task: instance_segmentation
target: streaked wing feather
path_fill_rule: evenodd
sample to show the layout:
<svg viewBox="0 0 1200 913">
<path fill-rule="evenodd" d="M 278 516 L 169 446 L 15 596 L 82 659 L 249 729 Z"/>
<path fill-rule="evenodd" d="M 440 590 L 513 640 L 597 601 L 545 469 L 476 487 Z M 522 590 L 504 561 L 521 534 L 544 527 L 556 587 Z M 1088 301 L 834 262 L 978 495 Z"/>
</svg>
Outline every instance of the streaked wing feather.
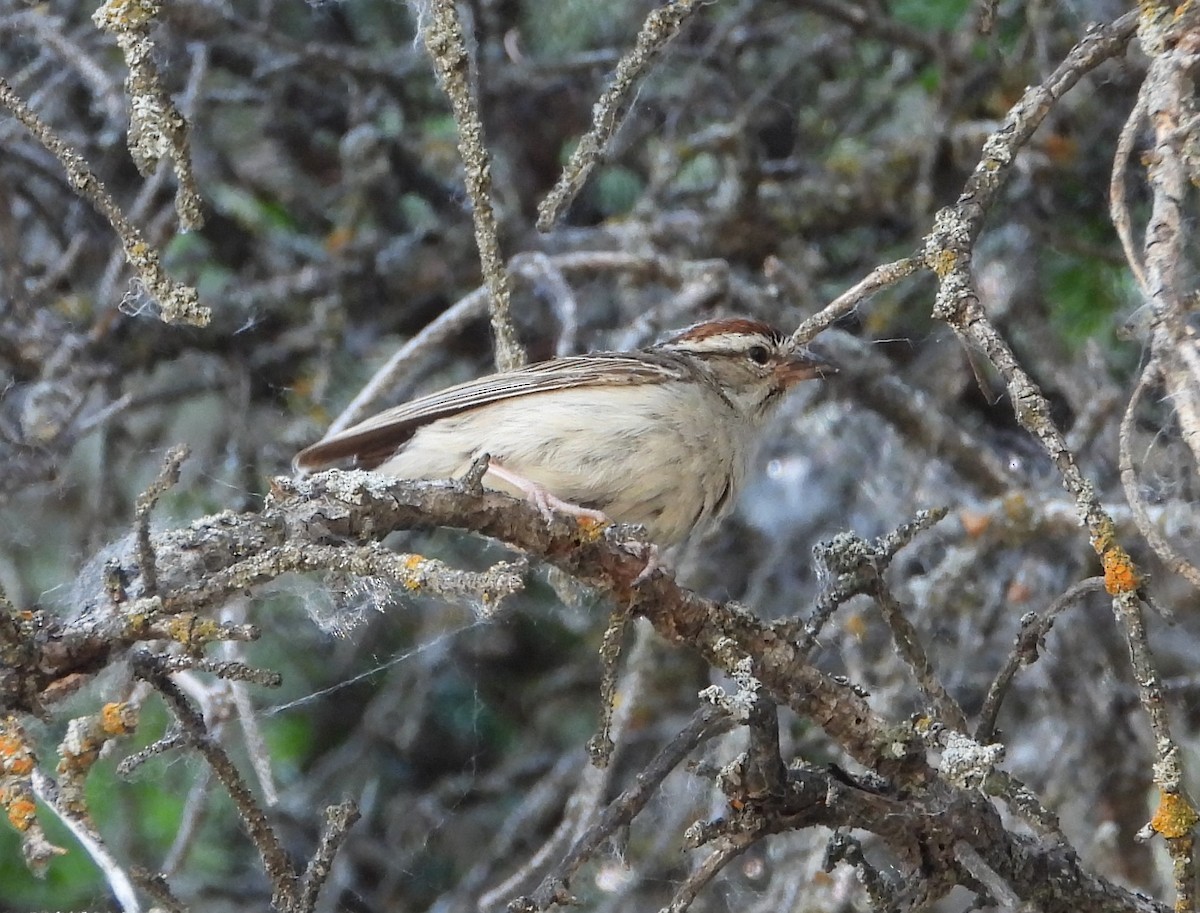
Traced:
<svg viewBox="0 0 1200 913">
<path fill-rule="evenodd" d="M 595 353 L 590 355 L 556 359 L 527 366 L 514 371 L 486 376 L 441 390 L 389 409 L 314 444 L 299 453 L 293 462 L 297 470 L 310 472 L 346 463 L 358 468 L 371 469 L 386 461 L 425 424 L 505 399 L 563 389 L 615 383 L 636 384 L 683 378 L 687 370 L 673 359 L 648 353 Z"/>
</svg>

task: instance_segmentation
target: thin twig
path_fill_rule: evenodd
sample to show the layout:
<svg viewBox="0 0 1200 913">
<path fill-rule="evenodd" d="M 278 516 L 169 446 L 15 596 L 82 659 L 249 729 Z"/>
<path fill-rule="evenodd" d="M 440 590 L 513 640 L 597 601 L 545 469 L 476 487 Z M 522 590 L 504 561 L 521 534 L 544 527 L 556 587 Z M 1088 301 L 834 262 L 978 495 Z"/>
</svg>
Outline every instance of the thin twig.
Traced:
<svg viewBox="0 0 1200 913">
<path fill-rule="evenodd" d="M 900 549 L 908 545 L 919 533 L 932 527 L 947 515 L 944 508 L 918 511 L 912 520 L 902 524 L 872 544 L 850 533 L 843 533 L 826 542 L 819 543 L 813 550 L 814 560 L 833 576 L 833 582 L 821 592 L 802 628 L 793 634 L 794 622 L 784 622 L 780 628 L 798 639 L 805 656 L 815 649 L 820 632 L 837 607 L 856 595 L 870 593 L 874 588 L 877 574 L 882 573 Z"/>
<path fill-rule="evenodd" d="M 1145 116 L 1146 102 L 1145 84 L 1143 84 L 1135 104 L 1122 128 L 1118 138 L 1110 180 L 1110 214 L 1128 264 L 1140 289 L 1145 296 L 1149 294 L 1145 272 L 1133 241 L 1130 217 L 1126 197 L 1126 174 L 1137 131 Z"/>
<path fill-rule="evenodd" d="M 617 691 L 617 666 L 622 650 L 624 635 L 631 618 L 625 607 L 618 606 L 611 613 L 603 635 L 599 652 L 602 665 L 599 722 L 596 733 L 589 739 L 587 747 L 589 757 L 596 767 L 604 768 L 609 765 L 615 745 L 612 735 L 612 721 Z"/>
<path fill-rule="evenodd" d="M 804 344 L 837 320 L 849 313 L 877 292 L 917 272 L 925 264 L 921 256 L 913 256 L 878 266 L 852 287 L 841 294 L 817 313 L 803 321 L 793 334 L 793 338 L 800 344 Z"/>
<path fill-rule="evenodd" d="M 891 592 L 884 579 L 882 569 L 876 568 L 871 594 L 878 605 L 892 635 L 895 647 L 902 660 L 908 665 L 928 703 L 940 721 L 949 728 L 963 733 L 967 731 L 966 717 L 961 708 L 938 678 L 920 640 L 916 630 Z"/>
<path fill-rule="evenodd" d="M 548 859 L 561 858 L 568 861 L 583 843 L 607 819 L 596 813 L 610 788 L 615 772 L 613 763 L 602 765 L 594 763 L 584 766 L 574 793 L 568 798 L 562 820 L 548 840 L 512 875 L 480 897 L 476 906 L 481 910 L 491 909 L 516 891 L 536 873 L 545 871 Z M 645 680 L 654 650 L 652 646 L 653 630 L 647 623 L 637 626 L 636 639 L 619 690 L 622 697 L 610 710 L 609 732 L 614 743 L 620 739 L 639 706 L 639 696 L 645 694 Z M 568 872 L 565 868 L 567 861 L 560 863 L 557 875 L 544 878 L 542 883 L 558 882 L 560 892 L 564 891 L 572 874 L 599 846 L 602 841 L 588 843 L 589 847 Z M 612 829 L 618 827 L 627 822 L 617 822 Z M 611 829 L 605 836 L 611 836 Z"/>
<path fill-rule="evenodd" d="M 1011 887 L 987 863 L 976 850 L 964 841 L 958 841 L 954 846 L 955 857 L 968 873 L 986 887 L 992 899 L 1002 910 L 1018 912 L 1023 906 L 1021 899 Z"/>
<path fill-rule="evenodd" d="M 455 0 L 432 0 L 422 37 L 433 61 L 439 82 L 449 97 L 459 136 L 459 152 L 464 165 L 466 191 L 471 202 L 476 241 L 489 298 L 492 329 L 495 337 L 497 368 L 502 371 L 520 367 L 528 360 L 514 326 L 510 310 L 511 290 L 500 249 L 497 224 L 493 206 L 490 156 L 483 140 L 483 127 L 471 78 L 471 64 Z"/>
<path fill-rule="evenodd" d="M 670 902 L 660 913 L 684 913 L 691 905 L 702 890 L 726 865 L 759 839 L 760 835 L 751 830 L 737 833 L 725 835 L 717 839 L 713 850 L 696 869 L 692 871 L 675 893 Z"/>
<path fill-rule="evenodd" d="M 129 106 L 128 147 L 135 164 L 143 176 L 153 173 L 155 166 L 165 159 L 171 163 L 178 182 L 175 203 L 177 216 L 183 229 L 196 230 L 203 226 L 202 202 L 192 168 L 188 135 L 188 123 L 165 89 L 155 61 L 155 49 L 150 36 L 161 8 L 160 0 L 107 0 L 93 13 L 92 21 L 99 29 L 114 34 L 129 69 L 125 85 Z"/>
<path fill-rule="evenodd" d="M 601 161 L 607 146 L 628 112 L 627 101 L 651 65 L 665 47 L 678 33 L 684 22 L 701 4 L 700 0 L 675 0 L 651 12 L 638 34 L 634 48 L 624 55 L 617 66 L 611 82 L 594 105 L 591 129 L 581 137 L 558 181 L 538 207 L 537 230 L 544 232 L 549 231 L 574 199 L 596 165 Z"/>
<path fill-rule="evenodd" d="M 1044 82 L 1027 90 L 1007 116 L 1004 123 L 984 144 L 983 153 L 955 206 L 939 212 L 926 246 L 926 264 L 940 278 L 933 315 L 949 324 L 964 342 L 984 352 L 1005 380 L 1018 422 L 1042 444 L 1062 476 L 1063 484 L 1075 499 L 1078 512 L 1090 532 L 1092 546 L 1104 562 L 1107 591 L 1113 596 L 1114 613 L 1124 625 L 1134 674 L 1154 738 L 1157 757 L 1153 776 L 1162 793 L 1161 812 L 1169 801 L 1191 813 L 1191 802 L 1184 797 L 1180 749 L 1173 737 L 1154 657 L 1147 637 L 1140 596 L 1141 576 L 1116 538 L 1116 528 L 1053 419 L 1050 403 L 1017 359 L 1012 350 L 984 313 L 969 270 L 974 244 L 988 212 L 1013 167 L 1018 152 L 1059 99 L 1089 71 L 1124 49 L 1139 19 L 1136 9 L 1108 26 L 1093 28 Z M 1185 846 L 1179 833 L 1180 840 L 1167 839 L 1172 851 Z M 1147 274 L 1154 285 L 1156 268 L 1147 260 Z"/>
<path fill-rule="evenodd" d="M 139 568 L 142 578 L 142 595 L 148 597 L 158 596 L 158 579 L 155 555 L 150 539 L 150 514 L 161 496 L 178 482 L 181 465 L 189 453 L 189 448 L 181 443 L 168 451 L 158 476 L 144 492 L 137 497 L 135 510 L 136 535 L 139 559 Z"/>
<path fill-rule="evenodd" d="M 213 779 L 211 769 L 201 765 L 188 792 L 174 839 L 161 864 L 162 877 L 171 875 L 182 865 L 188 854 L 210 808 L 209 801 Z"/>
<path fill-rule="evenodd" d="M 136 674 L 155 688 L 169 707 L 187 742 L 201 754 L 225 789 L 238 812 L 254 846 L 258 851 L 272 886 L 273 902 L 291 906 L 297 895 L 298 881 L 287 854 L 251 791 L 226 753 L 210 736 L 202 717 L 179 688 L 160 667 L 157 658 L 142 652 L 133 658 Z"/>
<path fill-rule="evenodd" d="M 823 871 L 830 872 L 838 862 L 845 862 L 854 868 L 866 893 L 872 910 L 878 913 L 895 909 L 894 900 L 898 886 L 887 875 L 866 859 L 861 842 L 849 833 L 839 830 L 831 836 L 826 846 L 822 867 Z"/>
<path fill-rule="evenodd" d="M 638 775 L 633 783 L 614 800 L 590 829 L 580 837 L 556 871 L 545 879 L 531 896 L 514 900 L 511 910 L 536 911 L 545 910 L 563 895 L 572 876 L 606 839 L 620 827 L 630 822 L 652 797 L 661 783 L 697 745 L 728 727 L 729 721 L 725 712 L 712 705 L 706 705 L 696 711 L 686 727 L 671 740 Z"/>
<path fill-rule="evenodd" d="M 133 867 L 130 874 L 133 880 L 140 888 L 151 896 L 156 903 L 155 910 L 161 910 L 165 913 L 188 913 L 187 907 L 175 896 L 166 880 L 165 874 L 153 873 L 139 867 Z"/>
<path fill-rule="evenodd" d="M 1195 587 L 1200 588 L 1200 569 L 1181 555 L 1158 529 L 1151 518 L 1138 484 L 1137 474 L 1132 457 L 1132 443 L 1134 416 L 1138 405 L 1145 392 L 1160 379 L 1160 367 L 1156 357 L 1152 357 L 1140 376 L 1121 421 L 1119 435 L 1119 467 L 1121 480 L 1136 526 L 1151 547 L 1163 562 Z"/>
<path fill-rule="evenodd" d="M 128 220 L 80 155 L 72 150 L 21 100 L 4 79 L 0 78 L 0 105 L 10 111 L 59 162 L 65 171 L 69 185 L 107 219 L 120 238 L 127 260 L 137 273 L 149 293 L 159 304 L 163 321 L 170 323 L 179 322 L 200 326 L 208 325 L 211 314 L 209 308 L 199 306 L 197 290 L 173 281 L 162 268 L 157 250 L 146 241 L 139 230 Z"/>
<path fill-rule="evenodd" d="M 360 814 L 356 803 L 352 800 L 347 800 L 337 805 L 326 808 L 326 825 L 322 833 L 319 845 L 300 879 L 300 891 L 292 909 L 300 913 L 310 913 L 316 906 L 319 893 L 331 875 L 335 856 L 348 835 L 350 828 L 358 821 Z"/>
<path fill-rule="evenodd" d="M 925 30 L 908 25 L 894 18 L 884 15 L 881 10 L 862 6 L 842 0 L 799 0 L 798 5 L 811 9 L 821 15 L 847 24 L 856 32 L 876 39 L 889 45 L 908 47 L 935 58 L 940 56 L 943 52 L 937 36 Z"/>
<path fill-rule="evenodd" d="M 1101 591 L 1104 586 L 1104 577 L 1093 577 L 1076 583 L 1069 588 L 1040 613 L 1030 613 L 1021 619 L 1021 627 L 1011 651 L 989 688 L 980 712 L 974 736 L 975 741 L 986 744 L 995 737 L 995 725 L 1001 705 L 1016 674 L 1020 667 L 1032 664 L 1038 657 L 1038 651 L 1044 638 L 1051 629 L 1058 614 L 1088 594 Z"/>
<path fill-rule="evenodd" d="M 104 876 L 111 891 L 125 913 L 139 913 L 142 909 L 129 873 L 122 867 L 87 816 L 71 812 L 58 801 L 57 787 L 53 780 L 38 768 L 31 773 L 34 791 L 80 843 Z"/>
<path fill-rule="evenodd" d="M 1194 72 L 1200 61 L 1200 44 L 1197 40 L 1197 10 L 1184 7 L 1170 29 L 1191 28 L 1175 42 L 1162 33 L 1162 50 L 1152 58 L 1143 89 L 1155 139 L 1152 154 L 1148 156 L 1147 178 L 1151 189 L 1151 208 L 1143 246 L 1149 302 L 1154 314 L 1154 332 L 1151 338 L 1152 351 L 1159 359 L 1161 372 L 1181 426 L 1183 440 L 1200 466 L 1200 351 L 1178 283 L 1179 263 L 1187 236 L 1183 209 L 1191 183 L 1188 144 L 1195 140 L 1196 120 L 1190 112 L 1194 105 Z M 1150 35 L 1143 33 L 1144 47 Z"/>
</svg>

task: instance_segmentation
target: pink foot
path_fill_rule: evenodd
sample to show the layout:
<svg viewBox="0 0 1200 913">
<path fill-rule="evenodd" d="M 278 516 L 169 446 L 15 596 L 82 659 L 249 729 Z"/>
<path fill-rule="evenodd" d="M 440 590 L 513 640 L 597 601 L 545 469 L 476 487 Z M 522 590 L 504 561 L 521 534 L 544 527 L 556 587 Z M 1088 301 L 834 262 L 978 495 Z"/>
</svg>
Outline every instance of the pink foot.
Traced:
<svg viewBox="0 0 1200 913">
<path fill-rule="evenodd" d="M 607 515 L 600 511 L 583 507 L 558 497 L 541 485 L 514 472 L 491 460 L 487 472 L 521 491 L 529 502 L 535 506 L 547 521 L 551 521 L 557 512 L 611 526 L 612 522 Z M 652 543 L 633 540 L 621 543 L 623 547 L 632 552 L 637 548 L 645 558 L 646 564 L 631 584 L 636 586 L 647 580 L 663 567 L 658 546 Z"/>
<path fill-rule="evenodd" d="M 608 524 L 612 522 L 603 512 L 583 507 L 559 498 L 539 484 L 520 475 L 493 461 L 489 465 L 487 471 L 496 478 L 509 484 L 520 490 L 529 502 L 533 504 L 548 521 L 552 519 L 557 511 L 579 518 L 586 518 L 599 523 Z"/>
<path fill-rule="evenodd" d="M 658 546 L 653 543 L 645 543 L 643 552 L 646 562 L 645 566 L 632 582 L 632 586 L 637 586 L 652 577 L 656 571 L 658 571 L 664 567 L 661 558 Z"/>
</svg>

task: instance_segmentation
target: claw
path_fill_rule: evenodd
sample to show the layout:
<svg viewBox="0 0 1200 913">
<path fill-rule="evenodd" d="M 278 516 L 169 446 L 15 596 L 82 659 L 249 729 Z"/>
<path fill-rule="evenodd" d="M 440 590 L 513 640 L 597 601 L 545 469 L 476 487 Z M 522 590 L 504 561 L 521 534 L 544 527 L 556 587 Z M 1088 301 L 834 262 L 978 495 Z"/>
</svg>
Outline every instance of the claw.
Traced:
<svg viewBox="0 0 1200 913">
<path fill-rule="evenodd" d="M 630 584 L 635 587 L 648 580 L 658 571 L 662 570 L 664 566 L 662 562 L 660 552 L 657 545 L 653 543 L 636 543 L 643 545 L 646 564 Z"/>
</svg>

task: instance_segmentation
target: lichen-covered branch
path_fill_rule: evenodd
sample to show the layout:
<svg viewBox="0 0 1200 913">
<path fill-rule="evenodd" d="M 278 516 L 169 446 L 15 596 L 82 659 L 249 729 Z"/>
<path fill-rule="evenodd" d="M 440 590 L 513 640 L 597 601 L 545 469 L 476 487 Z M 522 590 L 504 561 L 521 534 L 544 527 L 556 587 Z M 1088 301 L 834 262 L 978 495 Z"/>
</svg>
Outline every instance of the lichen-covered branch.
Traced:
<svg viewBox="0 0 1200 913">
<path fill-rule="evenodd" d="M 169 323 L 181 322 L 199 326 L 207 325 L 210 318 L 209 308 L 199 305 L 196 290 L 171 280 L 161 265 L 159 253 L 127 218 L 82 157 L 68 147 L 17 95 L 4 79 L 0 79 L 0 104 L 22 123 L 47 150 L 53 154 L 66 173 L 69 185 L 108 220 L 120 239 L 128 262 L 134 269 L 150 294 L 159 303 L 163 320 Z"/>
<path fill-rule="evenodd" d="M 458 132 L 459 152 L 465 169 L 466 189 L 471 203 L 477 244 L 489 297 L 489 305 L 495 342 L 497 368 L 502 371 L 520 367 L 527 359 L 511 316 L 511 290 L 500 247 L 497 222 L 492 199 L 492 167 L 483 136 L 483 127 L 472 82 L 470 58 L 455 0 L 432 0 L 422 35 L 441 84 L 449 97 Z"/>
</svg>

